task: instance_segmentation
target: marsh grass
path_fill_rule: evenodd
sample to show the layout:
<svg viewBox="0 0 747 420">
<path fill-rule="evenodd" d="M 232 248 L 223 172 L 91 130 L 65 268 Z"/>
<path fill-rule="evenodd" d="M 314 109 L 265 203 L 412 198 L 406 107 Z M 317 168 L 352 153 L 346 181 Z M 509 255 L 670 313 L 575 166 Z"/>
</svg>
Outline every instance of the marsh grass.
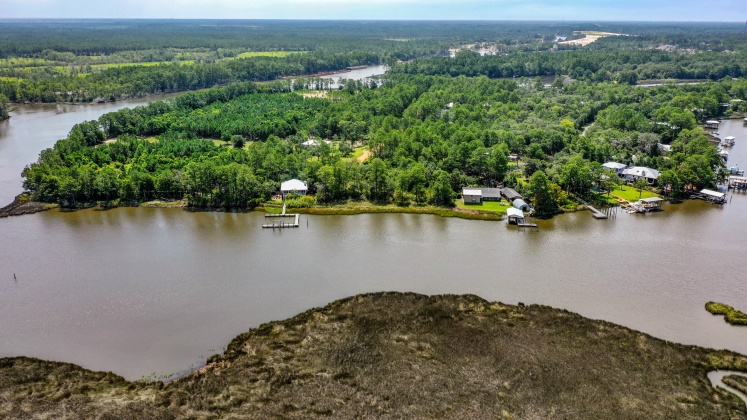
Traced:
<svg viewBox="0 0 747 420">
<path fill-rule="evenodd" d="M 736 325 L 747 326 L 747 314 L 735 309 L 731 306 L 722 303 L 712 302 L 708 302 L 705 306 L 706 310 L 711 313 L 715 315 L 724 315 L 725 321 L 732 325 Z"/>
<path fill-rule="evenodd" d="M 744 418 L 744 404 L 724 391 L 712 389 L 705 374 L 714 368 L 747 370 L 747 356 L 671 343 L 606 322 L 590 320 L 572 313 L 543 306 L 511 306 L 468 295 L 427 296 L 410 293 L 378 293 L 351 297 L 300 314 L 288 320 L 268 323 L 235 337 L 222 355 L 211 356 L 207 366 L 165 385 L 159 382 L 129 382 L 111 373 L 92 372 L 73 365 L 26 358 L 0 358 L 0 418 L 358 418 L 572 418 L 577 419 L 704 418 Z"/>
</svg>

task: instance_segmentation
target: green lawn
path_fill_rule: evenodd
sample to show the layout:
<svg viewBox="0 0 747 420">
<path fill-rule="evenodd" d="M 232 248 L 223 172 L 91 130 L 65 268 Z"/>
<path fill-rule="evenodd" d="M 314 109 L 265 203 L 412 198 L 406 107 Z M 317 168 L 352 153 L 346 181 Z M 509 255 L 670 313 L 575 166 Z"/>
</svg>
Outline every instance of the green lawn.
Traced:
<svg viewBox="0 0 747 420">
<path fill-rule="evenodd" d="M 638 189 L 631 186 L 624 186 L 612 191 L 612 194 L 620 197 L 629 201 L 637 201 L 642 198 L 659 197 L 659 195 L 646 190 L 643 190 L 641 195 Z"/>
<path fill-rule="evenodd" d="M 353 158 L 357 160 L 360 156 L 368 150 L 368 147 L 364 146 L 360 147 L 354 148 L 353 153 Z"/>
<path fill-rule="evenodd" d="M 498 202 L 490 201 L 483 202 L 480 204 L 464 204 L 463 199 L 457 199 L 456 202 L 457 207 L 461 209 L 470 210 L 489 212 L 497 214 L 505 214 L 507 209 L 513 207 L 505 201 Z"/>
</svg>

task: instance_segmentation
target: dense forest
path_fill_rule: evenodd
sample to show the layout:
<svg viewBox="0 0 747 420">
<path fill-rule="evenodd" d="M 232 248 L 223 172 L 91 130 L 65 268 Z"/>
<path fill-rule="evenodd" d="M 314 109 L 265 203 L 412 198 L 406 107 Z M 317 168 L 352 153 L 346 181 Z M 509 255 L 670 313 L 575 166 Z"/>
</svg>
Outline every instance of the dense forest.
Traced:
<svg viewBox="0 0 747 420">
<path fill-rule="evenodd" d="M 732 23 L 502 22 L 446 22 L 210 20 L 9 20 L 0 25 L 0 93 L 13 102 L 90 102 L 206 88 L 237 82 L 274 80 L 281 77 L 304 75 L 343 69 L 350 66 L 405 62 L 422 57 L 435 57 L 429 60 L 400 64 L 394 71 L 416 74 L 506 77 L 567 75 L 575 79 L 599 81 L 614 80 L 632 84 L 641 79 L 679 78 L 684 79 L 719 79 L 726 76 L 740 77 L 745 74 L 746 35 L 743 26 Z M 559 39 L 583 37 L 577 32 L 590 30 L 627 34 L 604 38 L 586 47 L 556 43 Z M 462 53 L 453 62 L 447 59 L 449 49 L 465 45 L 488 45 L 501 54 L 482 58 Z"/>
<path fill-rule="evenodd" d="M 269 84 L 242 83 L 181 95 L 171 102 L 158 102 L 101 116 L 99 120 L 76 125 L 69 136 L 41 154 L 39 160 L 24 171 L 24 186 L 39 200 L 72 206 L 99 201 L 140 202 L 157 198 L 168 199 L 186 198 L 191 206 L 206 207 L 247 208 L 269 199 L 284 179 L 297 178 L 308 180 L 317 203 L 331 203 L 364 199 L 377 203 L 452 205 L 462 186 L 510 185 L 530 196 L 539 215 L 550 215 L 574 203 L 574 196 L 593 198 L 596 190 L 614 188 L 619 179 L 600 165 L 609 160 L 655 168 L 661 171 L 660 189 L 672 197 L 713 185 L 724 176 L 724 162 L 697 122 L 721 114 L 721 103 L 747 99 L 747 79 L 729 79 L 701 84 L 644 88 L 611 82 L 581 82 L 547 87 L 537 79 L 496 80 L 483 77 L 390 74 L 380 85 L 350 81 L 339 90 L 307 98 L 293 91 L 289 83 L 276 82 Z M 311 137 L 332 140 L 309 147 L 302 144 Z M 522 166 L 508 162 L 511 154 L 521 156 Z M 364 149 L 374 154 L 370 159 L 355 159 Z M 297 206 L 313 205 L 314 199 L 290 203 Z M 741 102 L 735 102 L 730 112 L 743 112 Z M 671 151 L 664 152 L 659 144 L 671 144 Z"/>
</svg>

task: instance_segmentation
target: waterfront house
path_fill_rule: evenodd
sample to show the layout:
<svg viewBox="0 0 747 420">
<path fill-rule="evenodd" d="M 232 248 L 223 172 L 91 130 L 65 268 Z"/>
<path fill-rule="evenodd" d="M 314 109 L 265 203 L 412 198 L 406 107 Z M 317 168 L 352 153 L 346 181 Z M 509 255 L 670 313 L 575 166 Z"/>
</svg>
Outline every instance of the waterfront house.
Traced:
<svg viewBox="0 0 747 420">
<path fill-rule="evenodd" d="M 497 188 L 469 187 L 463 189 L 462 196 L 465 204 L 475 204 L 480 203 L 486 201 L 501 201 L 501 189 Z"/>
<path fill-rule="evenodd" d="M 286 195 L 292 193 L 300 195 L 306 195 L 308 190 L 307 183 L 303 181 L 296 179 L 292 179 L 281 183 L 281 192 L 284 200 Z"/>
<path fill-rule="evenodd" d="M 627 168 L 622 172 L 622 176 L 628 181 L 632 182 L 641 179 L 645 180 L 648 184 L 652 185 L 655 184 L 660 174 L 657 170 L 651 168 L 645 167 L 630 167 L 632 168 Z"/>
<path fill-rule="evenodd" d="M 612 170 L 616 172 L 618 176 L 622 176 L 623 171 L 626 169 L 627 165 L 621 163 L 615 162 L 607 162 L 602 165 L 605 168 Z"/>
<path fill-rule="evenodd" d="M 478 204 L 482 202 L 482 192 L 480 189 L 470 188 L 464 188 L 462 193 L 464 204 Z"/>
</svg>

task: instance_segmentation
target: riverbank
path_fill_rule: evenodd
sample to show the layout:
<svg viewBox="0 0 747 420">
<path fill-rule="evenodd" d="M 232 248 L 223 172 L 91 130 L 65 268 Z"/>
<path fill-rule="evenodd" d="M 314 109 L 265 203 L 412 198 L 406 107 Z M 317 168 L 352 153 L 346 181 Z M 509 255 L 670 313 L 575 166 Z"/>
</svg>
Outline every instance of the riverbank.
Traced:
<svg viewBox="0 0 747 420">
<path fill-rule="evenodd" d="M 429 214 L 444 217 L 452 217 L 471 220 L 488 220 L 499 221 L 503 219 L 501 215 L 490 212 L 462 209 L 455 207 L 451 208 L 425 205 L 421 206 L 400 206 L 392 204 L 379 205 L 364 201 L 349 201 L 344 203 L 327 206 L 319 206 L 304 208 L 297 208 L 287 209 L 287 212 L 315 215 L 348 215 L 393 213 L 416 214 Z M 255 210 L 260 211 L 265 211 L 269 213 L 281 213 L 282 205 L 267 205 L 255 208 Z"/>
<path fill-rule="evenodd" d="M 0 359 L 0 417 L 13 418 L 75 416 L 128 418 L 149 417 L 319 417 L 500 418 L 734 418 L 746 415 L 744 403 L 726 391 L 712 388 L 706 374 L 713 369 L 747 370 L 747 356 L 668 342 L 610 323 L 591 320 L 569 312 L 542 306 L 507 305 L 489 302 L 473 295 L 428 296 L 409 293 L 376 293 L 340 300 L 321 308 L 312 309 L 287 320 L 268 323 L 233 338 L 224 354 L 210 357 L 207 366 L 173 382 L 129 382 L 111 373 L 93 372 L 71 364 L 19 357 Z"/>
<path fill-rule="evenodd" d="M 15 197 L 14 201 L 8 205 L 0 209 L 0 218 L 12 216 L 17 216 L 36 213 L 59 207 L 58 205 L 33 201 L 28 193 L 24 193 Z"/>
</svg>

